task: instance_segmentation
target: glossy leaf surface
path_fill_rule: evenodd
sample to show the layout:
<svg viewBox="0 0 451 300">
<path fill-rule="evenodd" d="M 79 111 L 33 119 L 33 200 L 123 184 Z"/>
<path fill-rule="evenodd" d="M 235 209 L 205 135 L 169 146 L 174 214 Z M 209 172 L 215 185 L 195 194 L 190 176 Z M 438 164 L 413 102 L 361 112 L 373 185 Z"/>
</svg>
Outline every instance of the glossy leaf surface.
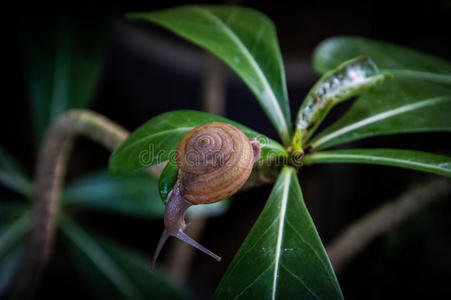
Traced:
<svg viewBox="0 0 451 300">
<path fill-rule="evenodd" d="M 304 159 L 304 164 L 325 163 L 338 163 L 336 162 L 353 163 L 378 164 L 406 168 L 427 172 L 428 172 L 444 176 L 451 177 L 451 157 L 418 151 L 394 149 L 353 149 L 349 150 L 324 151 L 306 155 Z"/>
<path fill-rule="evenodd" d="M 279 134 L 284 144 L 288 147 L 291 137 L 291 125 L 290 114 L 283 63 L 281 57 L 274 25 L 266 16 L 252 9 L 228 6 L 184 6 L 170 9 L 147 13 L 135 13 L 129 14 L 129 18 L 151 21 L 168 29 L 180 36 L 210 51 L 226 62 L 243 80 L 254 94 Z"/>
<path fill-rule="evenodd" d="M 173 160 L 169 160 L 168 163 L 163 170 L 160 176 L 158 184 L 159 185 L 159 189 L 160 197 L 165 205 L 166 205 L 167 201 L 167 198 L 170 192 L 173 188 L 177 180 L 178 174 L 178 169 L 175 161 Z"/>
<path fill-rule="evenodd" d="M 445 61 L 411 50 L 389 44 L 356 38 L 336 38 L 324 41 L 318 48 L 315 54 L 315 69 L 322 72 L 334 67 L 338 61 L 348 59 L 357 55 L 369 55 L 380 68 L 393 74 L 394 78 L 369 91 L 359 98 L 344 117 L 313 139 L 310 145 L 318 150 L 354 140 L 372 136 L 387 134 L 432 131 L 451 131 L 451 119 L 449 115 L 451 108 L 451 85 L 449 81 L 451 73 L 451 65 Z"/>
<path fill-rule="evenodd" d="M 296 132 L 294 140 L 302 141 L 298 148 L 293 142 L 294 150 L 299 150 L 304 142 L 311 136 L 332 107 L 336 104 L 356 95 L 360 94 L 369 88 L 383 81 L 387 75 L 380 72 L 378 68 L 370 58 L 366 57 L 357 57 L 341 64 L 335 69 L 330 71 L 321 78 L 309 92 L 299 110 L 296 123 Z"/>
<path fill-rule="evenodd" d="M 111 211 L 123 214 L 146 217 L 159 217 L 163 215 L 164 207 L 159 199 L 158 192 L 157 179 L 148 173 L 140 172 L 125 177 L 117 178 L 112 178 L 106 171 L 102 171 L 83 178 L 68 186 L 63 194 L 63 204 L 81 208 Z"/>
<path fill-rule="evenodd" d="M 79 261 L 79 265 L 82 271 L 84 271 L 89 281 L 102 298 L 113 299 L 186 299 L 182 290 L 166 278 L 159 270 L 150 271 L 150 262 L 128 251 L 123 248 L 96 235 L 90 234 L 71 220 L 64 216 L 61 222 L 62 230 L 70 242 L 70 249 L 75 258 Z"/>
<path fill-rule="evenodd" d="M 263 210 L 238 252 L 235 256 L 215 293 L 215 299 L 344 299 L 329 260 L 310 216 L 304 203 L 295 170 L 286 166 L 281 173 Z"/>
<path fill-rule="evenodd" d="M 223 122 L 231 124 L 242 130 L 249 138 L 257 137 L 262 146 L 262 152 L 261 159 L 268 159 L 272 157 L 283 156 L 287 156 L 285 149 L 278 143 L 261 135 L 245 126 L 225 118 L 210 114 L 198 111 L 186 110 L 178 110 L 165 113 L 153 118 L 131 133 L 129 137 L 114 151 L 110 159 L 109 168 L 110 175 L 116 176 L 135 171 L 164 161 L 174 157 L 176 147 L 180 140 L 187 132 L 196 127 L 211 122 Z"/>
<path fill-rule="evenodd" d="M 352 107 L 343 117 L 312 140 L 309 144 L 316 149 L 322 149 L 346 142 L 367 137 L 388 134 L 434 131 L 451 131 L 451 119 L 449 115 L 451 108 L 451 90 L 439 85 L 426 82 L 412 82 L 408 80 L 394 79 L 385 82 L 382 86 L 376 87 L 359 98 Z"/>
<path fill-rule="evenodd" d="M 16 161 L 5 151 L 0 147 L 0 183 L 5 186 L 17 192 L 27 196 L 31 194 L 31 183 L 28 177 Z"/>
</svg>

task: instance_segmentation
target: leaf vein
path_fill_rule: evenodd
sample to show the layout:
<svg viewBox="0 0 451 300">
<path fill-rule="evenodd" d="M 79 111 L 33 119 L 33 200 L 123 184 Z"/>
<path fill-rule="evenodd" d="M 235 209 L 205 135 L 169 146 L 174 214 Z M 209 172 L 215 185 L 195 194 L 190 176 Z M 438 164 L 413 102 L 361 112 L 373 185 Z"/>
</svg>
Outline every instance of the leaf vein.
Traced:
<svg viewBox="0 0 451 300">
<path fill-rule="evenodd" d="M 257 245 L 259 241 L 265 237 L 267 232 L 276 224 L 279 219 L 280 218 L 276 218 L 271 224 L 260 236 L 255 242 L 254 244 L 247 249 L 246 250 L 243 254 L 241 254 L 239 259 L 237 261 L 233 266 L 231 266 L 230 274 L 232 274 L 235 269 L 239 264 L 244 257 Z"/>
<path fill-rule="evenodd" d="M 198 7 L 199 11 L 219 27 L 222 28 L 223 32 L 233 41 L 243 53 L 250 63 L 254 69 L 258 78 L 263 85 L 263 91 L 270 97 L 266 98 L 269 99 L 272 105 L 270 109 L 274 112 L 275 120 L 277 125 L 283 127 L 283 131 L 286 136 L 289 132 L 289 129 L 286 124 L 285 119 L 273 90 L 272 89 L 267 78 L 263 72 L 253 56 L 250 51 L 236 33 L 232 31 L 228 25 L 221 19 L 210 11 L 209 10 Z M 257 90 L 256 92 L 260 94 Z"/>
<path fill-rule="evenodd" d="M 303 242 L 309 247 L 320 262 L 322 266 L 326 272 L 326 274 L 329 274 L 329 270 L 321 257 L 312 245 L 305 240 L 302 236 L 296 229 L 288 219 L 287 222 L 287 223 L 295 233 L 300 239 Z"/>
<path fill-rule="evenodd" d="M 357 122 L 344 127 L 338 130 L 328 134 L 324 136 L 313 142 L 312 142 L 311 146 L 315 148 L 337 137 L 360 128 L 373 124 L 385 119 L 391 118 L 391 117 L 428 106 L 451 100 L 451 96 L 443 96 L 441 97 L 437 97 L 415 102 L 404 106 L 398 107 L 394 109 L 388 110 L 383 112 L 361 120 Z"/>
<path fill-rule="evenodd" d="M 238 298 L 246 291 L 260 279 L 273 265 L 273 263 L 272 263 L 263 271 L 248 285 L 237 295 L 233 298 L 236 299 Z"/>
<path fill-rule="evenodd" d="M 439 166 L 428 164 L 423 163 L 415 161 L 384 157 L 367 155 L 362 154 L 357 155 L 353 154 L 333 154 L 323 153 L 319 153 L 315 156 L 320 157 L 331 158 L 335 158 L 362 159 L 370 160 L 374 162 L 379 162 L 396 163 L 400 164 L 416 166 L 421 167 L 428 169 L 442 171 L 449 171 L 449 168 L 443 168 Z"/>
<path fill-rule="evenodd" d="M 284 269 L 292 276 L 304 286 L 307 290 L 310 293 L 315 297 L 318 299 L 322 299 L 320 297 L 307 286 L 303 280 L 290 270 L 283 264 L 281 262 L 281 267 Z"/>
</svg>

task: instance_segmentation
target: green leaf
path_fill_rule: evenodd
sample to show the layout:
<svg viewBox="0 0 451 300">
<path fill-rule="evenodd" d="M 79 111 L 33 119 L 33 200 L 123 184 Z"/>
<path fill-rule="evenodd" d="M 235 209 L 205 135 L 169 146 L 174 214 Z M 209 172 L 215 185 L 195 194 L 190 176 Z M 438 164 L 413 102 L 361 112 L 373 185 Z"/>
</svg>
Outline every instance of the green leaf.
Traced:
<svg viewBox="0 0 451 300">
<path fill-rule="evenodd" d="M 226 62 L 243 80 L 254 94 L 279 134 L 285 146 L 289 145 L 291 137 L 291 126 L 290 111 L 286 87 L 285 74 L 274 25 L 266 16 L 252 9 L 228 6 L 184 6 L 170 9 L 147 13 L 132 13 L 127 16 L 133 19 L 146 20 L 157 24 L 198 45 L 210 51 Z"/>
<path fill-rule="evenodd" d="M 177 180 L 178 174 L 178 169 L 175 160 L 169 160 L 167 164 L 163 170 L 160 176 L 158 184 L 159 186 L 159 190 L 160 196 L 165 206 L 167 202 L 167 198 L 169 194 L 173 188 Z"/>
<path fill-rule="evenodd" d="M 336 163 L 338 162 L 353 163 L 378 164 L 412 169 L 436 174 L 444 176 L 451 177 L 451 157 L 418 151 L 394 149 L 353 149 L 349 150 L 323 151 L 322 152 L 309 154 L 304 157 L 304 164 L 325 163 Z"/>
<path fill-rule="evenodd" d="M 372 89 L 359 98 L 345 116 L 312 140 L 309 145 L 316 149 L 322 149 L 354 140 L 378 135 L 430 131 L 451 131 L 451 119 L 449 115 L 451 108 L 451 64 L 437 58 L 397 46 L 358 38 L 336 38 L 324 41 L 316 51 L 314 60 L 316 70 L 324 72 L 336 66 L 337 62 L 359 55 L 369 55 L 383 71 L 388 71 L 394 75 L 394 79 Z"/>
<path fill-rule="evenodd" d="M 360 94 L 369 88 L 383 81 L 387 74 L 382 74 L 372 60 L 367 57 L 357 57 L 341 64 L 335 69 L 330 71 L 321 78 L 309 92 L 299 110 L 296 125 L 296 133 L 294 141 L 299 140 L 301 143 L 300 147 L 296 147 L 296 143 L 293 143 L 294 151 L 299 150 L 304 142 L 308 140 L 333 106 L 354 96 Z"/>
<path fill-rule="evenodd" d="M 290 167 L 285 167 L 280 174 L 267 203 L 249 234 L 228 268 L 215 293 L 215 299 L 234 299 L 238 298 L 249 299 L 344 299 L 327 255 L 303 200 L 301 191 L 295 171 Z"/>
<path fill-rule="evenodd" d="M 80 262 L 78 265 L 85 273 L 89 281 L 93 286 L 98 291 L 102 298 L 109 299 L 182 299 L 187 298 L 183 291 L 157 270 L 150 271 L 150 261 L 140 257 L 123 248 L 96 235 L 90 234 L 74 222 L 66 217 L 62 217 L 61 222 L 61 227 L 65 235 L 70 241 L 70 249 L 74 257 Z"/>
<path fill-rule="evenodd" d="M 444 60 L 421 52 L 385 42 L 356 37 L 333 37 L 322 42 L 315 51 L 314 56 L 314 69 L 321 74 L 325 73 L 336 67 L 344 61 L 348 60 L 356 56 L 363 55 L 371 57 L 380 69 L 394 74 L 395 78 L 401 77 L 441 83 L 451 84 L 451 64 Z"/>
<path fill-rule="evenodd" d="M 145 217 L 159 217 L 163 215 L 164 207 L 159 199 L 158 192 L 157 179 L 148 173 L 140 172 L 124 177 L 113 179 L 106 171 L 102 171 L 86 177 L 70 185 L 63 193 L 63 204 L 83 208 L 111 211 L 119 213 Z"/>
<path fill-rule="evenodd" d="M 0 259 L 6 255 L 11 249 L 17 246 L 19 242 L 24 238 L 27 233 L 29 229 L 30 223 L 30 211 L 22 207 L 14 206 L 3 208 L 1 210 L 2 215 L 2 219 L 7 219 L 7 221 L 2 221 L 0 229 Z"/>
<path fill-rule="evenodd" d="M 31 182 L 29 178 L 22 169 L 16 161 L 5 151 L 0 147 L 0 183 L 9 188 L 25 196 L 29 196 L 31 193 L 32 186 Z"/>
<path fill-rule="evenodd" d="M 433 131 L 451 131 L 451 119 L 449 115 L 451 108 L 451 90 L 440 85 L 426 82 L 412 82 L 408 80 L 395 79 L 385 82 L 383 86 L 376 87 L 360 97 L 343 117 L 312 140 L 309 145 L 316 149 L 324 149 L 339 144 L 363 138 L 387 134 L 409 133 Z"/>
<path fill-rule="evenodd" d="M 64 22 L 57 18 L 43 21 L 42 17 L 33 21 L 28 19 L 27 29 L 25 33 L 25 51 L 29 83 L 33 126 L 36 142 L 39 143 L 47 127 L 61 114 L 70 108 L 84 108 L 92 97 L 99 79 L 103 63 L 105 43 L 105 23 L 105 18 L 98 17 L 98 21 L 88 20 L 78 21 L 71 17 L 63 18 Z"/>
<path fill-rule="evenodd" d="M 15 275 L 16 271 L 19 266 L 21 259 L 24 246 L 24 239 L 20 244 L 12 249 L 7 253 L 0 259 L 0 298 L 3 296 Z"/>
<path fill-rule="evenodd" d="M 240 124 L 225 118 L 210 114 L 198 111 L 186 110 L 178 110 L 165 113 L 153 118 L 131 133 L 129 137 L 114 151 L 110 159 L 109 167 L 109 171 L 112 176 L 118 176 L 144 168 L 164 161 L 169 159 L 175 155 L 175 150 L 180 140 L 187 132 L 196 127 L 211 122 L 223 122 L 231 124 L 242 130 L 249 138 L 257 137 L 262 146 L 261 160 L 282 156 L 287 156 L 285 149 L 278 143 Z"/>
</svg>

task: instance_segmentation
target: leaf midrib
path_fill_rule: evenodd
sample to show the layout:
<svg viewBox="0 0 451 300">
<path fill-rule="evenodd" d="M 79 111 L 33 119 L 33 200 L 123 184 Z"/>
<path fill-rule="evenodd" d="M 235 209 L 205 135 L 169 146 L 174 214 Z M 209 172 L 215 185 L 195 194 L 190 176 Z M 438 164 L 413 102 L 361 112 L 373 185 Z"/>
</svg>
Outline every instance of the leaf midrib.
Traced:
<svg viewBox="0 0 451 300">
<path fill-rule="evenodd" d="M 396 77 L 396 76 L 405 77 L 413 77 L 418 79 L 429 80 L 435 82 L 437 82 L 447 84 L 451 84 L 451 74 L 445 74 L 433 72 L 421 71 L 410 69 L 382 69 L 385 71 L 391 73 Z"/>
<path fill-rule="evenodd" d="M 283 233 L 284 229 L 286 212 L 288 199 L 288 193 L 290 185 L 291 177 L 291 173 L 289 170 L 285 170 L 284 177 L 285 175 L 284 181 L 282 198 L 279 218 L 280 222 L 279 224 L 277 240 L 276 247 L 275 259 L 274 264 L 275 264 L 273 276 L 273 284 L 272 299 L 276 299 L 276 292 L 278 280 L 278 276 L 280 260 Z"/>
<path fill-rule="evenodd" d="M 231 40 L 235 42 L 240 49 L 251 64 L 255 71 L 257 76 L 260 80 L 264 87 L 264 91 L 268 93 L 270 97 L 269 98 L 272 104 L 273 112 L 275 112 L 276 118 L 277 119 L 276 123 L 283 126 L 283 132 L 288 138 L 289 130 L 287 125 L 284 121 L 285 119 L 281 110 L 279 104 L 275 95 L 265 75 L 247 47 L 243 43 L 239 37 L 227 26 L 225 22 L 210 11 L 206 9 L 200 7 L 196 7 L 197 10 L 203 14 L 214 23 L 223 30 L 223 31 Z M 281 139 L 285 139 L 284 135 Z"/>
<path fill-rule="evenodd" d="M 443 96 L 417 101 L 417 102 L 402 106 L 399 106 L 393 109 L 383 111 L 383 112 L 361 120 L 346 126 L 336 131 L 330 133 L 312 142 L 311 145 L 313 148 L 317 148 L 323 144 L 337 137 L 360 128 L 367 126 L 392 117 L 401 114 L 414 110 L 427 106 L 437 104 L 445 101 L 451 99 L 451 96 Z"/>
<path fill-rule="evenodd" d="M 316 158 L 335 158 L 339 159 L 341 158 L 356 159 L 358 160 L 363 159 L 367 159 L 369 163 L 374 163 L 375 161 L 388 162 L 396 163 L 421 167 L 428 169 L 433 169 L 439 171 L 451 171 L 448 169 L 439 167 L 439 166 L 428 164 L 423 163 L 409 160 L 392 158 L 376 156 L 361 154 L 351 154 L 329 153 L 318 153 L 310 155 Z M 365 161 L 360 161 L 363 163 Z"/>
</svg>

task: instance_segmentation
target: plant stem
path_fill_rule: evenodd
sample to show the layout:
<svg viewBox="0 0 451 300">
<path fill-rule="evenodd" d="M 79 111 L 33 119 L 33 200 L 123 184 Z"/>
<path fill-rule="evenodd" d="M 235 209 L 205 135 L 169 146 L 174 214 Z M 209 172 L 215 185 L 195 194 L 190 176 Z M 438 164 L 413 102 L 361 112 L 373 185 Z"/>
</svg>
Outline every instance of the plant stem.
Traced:
<svg viewBox="0 0 451 300">
<path fill-rule="evenodd" d="M 61 116 L 48 130 L 39 153 L 37 162 L 34 205 L 32 211 L 32 226 L 30 231 L 28 243 L 18 274 L 13 295 L 15 299 L 27 298 L 31 295 L 38 280 L 40 274 L 50 255 L 53 244 L 59 207 L 58 201 L 60 197 L 66 171 L 68 156 L 75 136 L 80 135 L 88 137 L 101 144 L 112 151 L 129 135 L 127 131 L 101 115 L 87 110 L 71 110 Z"/>
<path fill-rule="evenodd" d="M 438 179 L 412 189 L 394 201 L 383 205 L 350 225 L 327 247 L 327 251 L 336 273 L 339 273 L 353 257 L 365 248 L 375 238 L 391 229 L 427 205 L 451 193 L 451 181 L 447 179 Z"/>
</svg>

